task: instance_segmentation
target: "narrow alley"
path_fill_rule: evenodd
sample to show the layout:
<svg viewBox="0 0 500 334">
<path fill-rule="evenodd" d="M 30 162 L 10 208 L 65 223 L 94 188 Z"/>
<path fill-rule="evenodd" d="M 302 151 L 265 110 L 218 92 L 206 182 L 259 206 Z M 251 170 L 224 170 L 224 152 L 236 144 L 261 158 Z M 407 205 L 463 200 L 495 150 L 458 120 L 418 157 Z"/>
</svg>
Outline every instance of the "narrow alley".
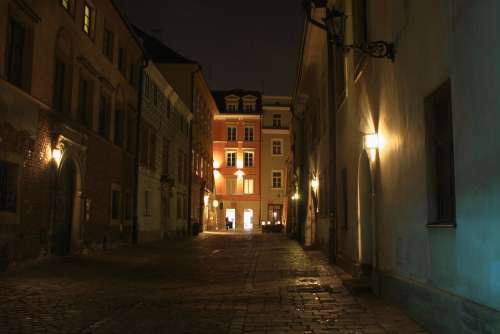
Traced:
<svg viewBox="0 0 500 334">
<path fill-rule="evenodd" d="M 398 310 L 370 295 L 354 297 L 344 289 L 338 276 L 320 252 L 303 250 L 300 245 L 282 235 L 256 234 L 205 234 L 193 239 L 149 244 L 109 251 L 94 255 L 56 258 L 40 263 L 28 265 L 0 276 L 0 333 L 216 333 L 425 333 L 422 329 Z"/>
</svg>

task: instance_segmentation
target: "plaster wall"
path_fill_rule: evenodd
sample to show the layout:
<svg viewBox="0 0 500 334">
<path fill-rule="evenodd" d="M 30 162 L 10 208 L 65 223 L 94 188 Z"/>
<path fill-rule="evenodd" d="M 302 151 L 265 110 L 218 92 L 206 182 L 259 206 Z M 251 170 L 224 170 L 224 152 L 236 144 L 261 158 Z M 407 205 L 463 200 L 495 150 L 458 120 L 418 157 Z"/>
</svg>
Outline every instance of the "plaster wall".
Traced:
<svg viewBox="0 0 500 334">
<path fill-rule="evenodd" d="M 497 204 L 500 194 L 499 160 L 494 155 L 500 148 L 497 136 L 500 100 L 496 91 L 500 85 L 499 68 L 496 64 L 500 54 L 499 43 L 492 43 L 491 32 L 500 29 L 495 13 L 500 9 L 500 3 L 492 0 L 471 1 L 424 0 L 419 1 L 381 1 L 369 6 L 369 39 L 374 40 L 390 40 L 396 43 L 396 61 L 366 59 L 359 76 L 354 71 L 352 50 L 346 57 L 348 92 L 347 99 L 338 114 L 339 165 L 347 167 L 350 206 L 348 231 L 339 234 L 339 251 L 353 263 L 357 262 L 357 168 L 362 146 L 363 134 L 377 132 L 385 139 L 374 168 L 375 182 L 377 261 L 378 270 L 418 282 L 424 286 L 439 289 L 500 311 L 500 245 L 495 238 L 500 232 L 497 222 L 500 210 Z M 428 223 L 424 99 L 442 84 L 447 78 L 451 78 L 454 134 L 457 227 L 453 229 L 433 229 L 426 227 Z M 346 1 L 347 16 L 351 18 L 350 1 Z M 348 39 L 352 37 L 351 24 L 348 20 Z"/>
</svg>

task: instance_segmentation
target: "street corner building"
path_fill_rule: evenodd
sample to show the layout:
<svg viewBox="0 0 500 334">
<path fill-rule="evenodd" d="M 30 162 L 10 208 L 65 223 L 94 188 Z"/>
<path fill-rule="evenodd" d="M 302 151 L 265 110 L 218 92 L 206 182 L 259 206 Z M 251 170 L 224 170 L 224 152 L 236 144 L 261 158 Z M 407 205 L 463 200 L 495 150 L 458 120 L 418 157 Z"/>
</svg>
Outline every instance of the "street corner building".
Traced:
<svg viewBox="0 0 500 334">
<path fill-rule="evenodd" d="M 287 189 L 287 172 L 290 161 L 290 98 L 282 97 L 262 96 L 261 92 L 237 89 L 225 91 L 214 91 L 213 94 L 218 106 L 219 114 L 215 116 L 213 130 L 213 157 L 216 199 L 218 204 L 216 223 L 211 229 L 215 230 L 256 231 L 271 229 L 283 230 L 286 224 L 288 200 L 286 195 Z"/>
<path fill-rule="evenodd" d="M 212 160 L 212 124 L 214 115 L 218 115 L 218 110 L 199 63 L 186 58 L 170 48 L 154 36 L 146 33 L 138 27 L 134 27 L 151 61 L 146 71 L 143 102 L 143 134 L 141 138 L 141 158 L 142 170 L 139 182 L 142 188 L 139 192 L 139 228 L 144 241 L 172 235 L 180 235 L 188 233 L 197 233 L 205 229 L 214 218 L 214 186 Z"/>
<path fill-rule="evenodd" d="M 492 74 L 497 65 L 500 49 L 491 39 L 491 32 L 499 29 L 496 13 L 500 8 L 498 1 L 392 1 L 337 0 L 333 1 L 313 1 L 307 6 L 293 103 L 294 119 L 293 125 L 294 161 L 291 186 L 296 189 L 291 229 L 304 245 L 319 247 L 338 265 L 370 286 L 377 293 L 401 305 L 410 315 L 434 333 L 500 333 L 500 259 L 498 195 L 500 191 L 500 161 L 496 155 L 500 148 L 497 138 L 500 98 L 494 91 L 500 87 L 500 78 Z"/>
<path fill-rule="evenodd" d="M 126 21 L 111 1 L 67 1 L 33 1 L 28 5 L 23 1 L 1 1 L 0 9 L 0 64 L 0 260 L 2 266 L 49 254 L 63 255 L 97 248 L 102 249 L 131 240 L 138 109 L 139 82 L 144 56 L 141 46 Z"/>
</svg>

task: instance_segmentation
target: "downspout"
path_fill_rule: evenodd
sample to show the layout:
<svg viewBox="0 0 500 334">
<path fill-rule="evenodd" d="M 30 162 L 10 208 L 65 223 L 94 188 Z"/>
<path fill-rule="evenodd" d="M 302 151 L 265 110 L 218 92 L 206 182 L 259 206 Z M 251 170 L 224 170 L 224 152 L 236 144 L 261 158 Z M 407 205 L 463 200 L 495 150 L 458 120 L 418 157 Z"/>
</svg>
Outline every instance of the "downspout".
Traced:
<svg viewBox="0 0 500 334">
<path fill-rule="evenodd" d="M 194 120 L 194 109 L 193 111 L 194 103 L 194 99 L 195 77 L 196 73 L 201 72 L 201 66 L 198 64 L 195 70 L 191 74 L 191 107 L 190 109 L 193 116 L 189 128 L 189 139 L 188 160 L 189 164 L 188 191 L 188 212 L 187 231 L 188 235 L 193 235 L 192 224 L 192 218 L 193 218 L 191 213 L 192 209 L 192 198 L 193 166 L 193 153 L 192 155 L 193 147 L 193 131 L 192 131 Z"/>
<path fill-rule="evenodd" d="M 329 185 L 331 197 L 329 209 L 329 216 L 330 222 L 329 231 L 330 239 L 329 244 L 330 252 L 330 261 L 336 264 L 336 240 L 337 188 L 337 184 L 336 180 L 337 174 L 337 162 L 336 123 L 336 103 L 335 88 L 334 65 L 335 63 L 333 51 L 335 46 L 335 41 L 332 21 L 336 13 L 334 9 L 330 9 L 326 6 L 327 16 L 323 19 L 324 23 L 317 22 L 312 16 L 312 8 L 310 2 L 304 2 L 304 7 L 308 22 L 326 32 L 327 42 L 328 74 L 328 88 L 329 122 L 329 144 L 330 148 L 329 171 Z"/>
<path fill-rule="evenodd" d="M 138 195 L 139 185 L 140 161 L 140 135 L 142 115 L 143 93 L 144 72 L 147 67 L 149 63 L 149 59 L 145 57 L 142 64 L 141 64 L 139 76 L 139 88 L 138 105 L 138 109 L 136 129 L 136 138 L 135 157 L 134 176 L 135 174 L 134 183 L 134 208 L 133 212 L 132 235 L 132 241 L 134 245 L 138 244 L 139 238 L 138 209 L 139 193 Z"/>
</svg>

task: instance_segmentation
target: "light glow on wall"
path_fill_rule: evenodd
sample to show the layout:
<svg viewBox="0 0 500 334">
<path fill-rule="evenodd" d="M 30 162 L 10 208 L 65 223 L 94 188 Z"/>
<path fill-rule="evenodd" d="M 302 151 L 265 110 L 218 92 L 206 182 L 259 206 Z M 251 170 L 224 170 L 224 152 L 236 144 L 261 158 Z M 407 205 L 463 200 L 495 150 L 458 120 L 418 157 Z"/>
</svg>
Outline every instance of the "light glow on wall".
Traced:
<svg viewBox="0 0 500 334">
<path fill-rule="evenodd" d="M 239 177 L 237 178 L 242 178 L 245 174 L 243 171 L 239 170 L 233 174 Z"/>
<path fill-rule="evenodd" d="M 237 165 L 236 165 L 238 169 L 242 169 L 243 167 L 243 162 L 242 160 L 238 160 L 237 163 Z"/>
<path fill-rule="evenodd" d="M 204 197 L 204 203 L 205 207 L 208 206 L 209 202 L 209 197 L 210 196 L 206 195 Z"/>
<path fill-rule="evenodd" d="M 218 200 L 214 200 L 212 204 L 214 208 L 218 208 L 219 206 L 219 201 Z"/>
<path fill-rule="evenodd" d="M 56 148 L 52 150 L 52 158 L 56 163 L 59 166 L 61 162 L 62 158 L 63 152 L 62 148 Z"/>
<path fill-rule="evenodd" d="M 317 177 L 315 175 L 311 181 L 311 185 L 312 189 L 316 194 L 319 188 L 319 181 Z"/>
<path fill-rule="evenodd" d="M 221 162 L 217 160 L 214 160 L 213 163 L 213 168 L 215 169 L 219 169 L 221 165 Z"/>
<path fill-rule="evenodd" d="M 371 133 L 373 134 L 368 134 L 364 136 L 363 141 L 363 146 L 369 155 L 371 161 L 374 162 L 376 159 L 377 155 L 377 151 L 383 148 L 385 141 L 383 136 L 377 133 Z"/>
</svg>

